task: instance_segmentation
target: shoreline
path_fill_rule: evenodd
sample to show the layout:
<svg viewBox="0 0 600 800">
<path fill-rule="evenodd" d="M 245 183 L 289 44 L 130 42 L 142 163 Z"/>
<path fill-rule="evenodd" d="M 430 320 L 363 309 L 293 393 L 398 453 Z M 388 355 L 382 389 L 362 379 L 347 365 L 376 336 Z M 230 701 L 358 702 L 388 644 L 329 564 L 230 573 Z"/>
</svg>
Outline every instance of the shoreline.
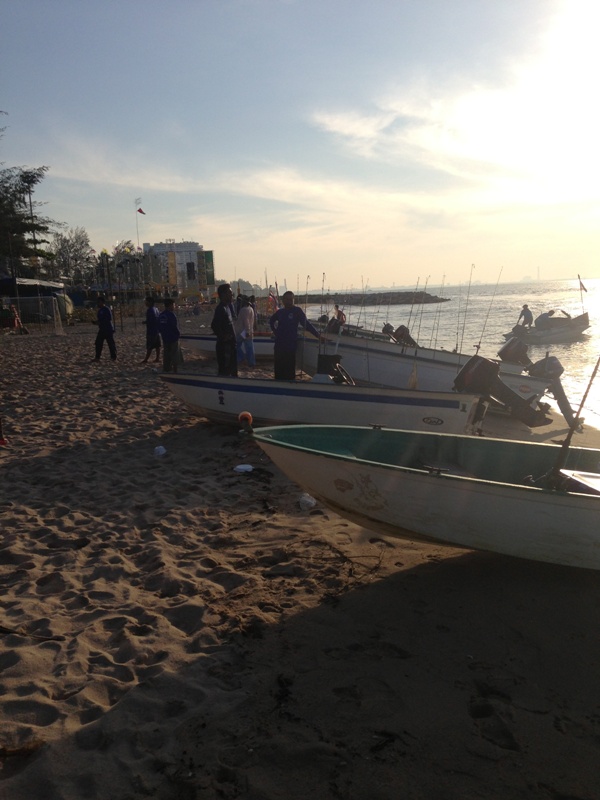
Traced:
<svg viewBox="0 0 600 800">
<path fill-rule="evenodd" d="M 8 800 L 31 798 L 239 798 L 260 800 L 320 798 L 485 798 L 546 800 L 550 796 L 595 797 L 600 776 L 597 666 L 600 650 L 595 623 L 600 597 L 598 573 L 382 537 L 348 523 L 319 505 L 307 513 L 299 508 L 300 489 L 289 482 L 248 438 L 190 415 L 148 365 L 139 364 L 145 353 L 143 326 L 117 331 L 118 361 L 92 362 L 95 327 L 82 324 L 59 337 L 1 337 L 0 342 L 0 414 L 8 447 L 0 447 L 0 510 L 2 515 L 0 649 L 0 793 Z M 517 434 L 539 442 L 563 439 L 568 427 L 557 417 L 550 426 Z M 600 431 L 585 427 L 573 440 L 579 446 L 600 446 Z M 507 435 L 508 419 L 494 417 L 495 435 Z M 251 473 L 236 473 L 235 466 L 250 463 Z M 189 358 L 183 369 L 207 365 Z M 163 458 L 153 455 L 158 444 L 167 448 Z"/>
</svg>

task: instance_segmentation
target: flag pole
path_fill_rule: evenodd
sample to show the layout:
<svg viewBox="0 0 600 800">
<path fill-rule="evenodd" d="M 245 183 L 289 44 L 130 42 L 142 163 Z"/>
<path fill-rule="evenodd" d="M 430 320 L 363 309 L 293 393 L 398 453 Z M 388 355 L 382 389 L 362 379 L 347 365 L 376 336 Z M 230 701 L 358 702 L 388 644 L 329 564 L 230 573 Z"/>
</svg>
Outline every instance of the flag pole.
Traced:
<svg viewBox="0 0 600 800">
<path fill-rule="evenodd" d="M 139 233 L 138 214 L 138 210 L 140 206 L 142 201 L 141 197 L 134 199 L 135 212 L 136 224 L 137 247 L 139 251 Z"/>
<path fill-rule="evenodd" d="M 587 294 L 587 290 L 586 288 L 583 284 L 579 274 L 578 275 L 580 294 L 580 296 L 582 309 L 582 313 L 584 313 L 583 292 L 585 291 Z"/>
</svg>

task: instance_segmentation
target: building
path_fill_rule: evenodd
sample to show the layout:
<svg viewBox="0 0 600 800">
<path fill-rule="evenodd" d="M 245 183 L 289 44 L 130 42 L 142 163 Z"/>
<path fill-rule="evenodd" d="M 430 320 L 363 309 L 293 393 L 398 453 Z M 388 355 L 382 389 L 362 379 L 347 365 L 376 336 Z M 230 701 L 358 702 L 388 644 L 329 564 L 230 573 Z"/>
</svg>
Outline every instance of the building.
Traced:
<svg viewBox="0 0 600 800">
<path fill-rule="evenodd" d="M 199 289 L 198 265 L 204 262 L 203 247 L 196 242 L 187 241 L 175 242 L 175 240 L 168 239 L 164 242 L 152 244 L 143 243 L 143 254 L 158 259 L 161 265 L 161 279 L 170 290 L 183 291 L 187 289 Z"/>
</svg>

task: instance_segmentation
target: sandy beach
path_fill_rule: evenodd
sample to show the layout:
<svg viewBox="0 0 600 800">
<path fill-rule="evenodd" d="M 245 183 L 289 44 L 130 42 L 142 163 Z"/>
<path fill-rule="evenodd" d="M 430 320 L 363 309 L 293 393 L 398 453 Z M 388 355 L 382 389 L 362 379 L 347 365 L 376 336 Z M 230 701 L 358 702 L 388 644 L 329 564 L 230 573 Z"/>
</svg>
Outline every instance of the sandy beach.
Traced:
<svg viewBox="0 0 600 800">
<path fill-rule="evenodd" d="M 301 489 L 288 481 L 246 436 L 190 415 L 160 380 L 156 364 L 143 365 L 144 331 L 129 324 L 117 333 L 118 361 L 92 362 L 95 326 L 82 323 L 59 336 L 0 336 L 0 414 L 6 446 L 0 446 L 0 606 L 0 796 L 5 800 L 139 800 L 281 799 L 410 800 L 596 800 L 600 795 L 600 573 L 388 539 L 348 523 L 319 505 L 307 512 L 300 508 Z M 559 419 L 551 427 L 518 433 L 525 438 L 561 441 L 568 428 Z M 600 447 L 600 432 L 586 428 L 574 443 Z M 487 427 L 488 434 L 510 435 L 502 417 Z M 252 464 L 253 472 L 235 472 L 239 464 Z M 187 359 L 185 368 L 200 369 L 203 363 Z"/>
</svg>

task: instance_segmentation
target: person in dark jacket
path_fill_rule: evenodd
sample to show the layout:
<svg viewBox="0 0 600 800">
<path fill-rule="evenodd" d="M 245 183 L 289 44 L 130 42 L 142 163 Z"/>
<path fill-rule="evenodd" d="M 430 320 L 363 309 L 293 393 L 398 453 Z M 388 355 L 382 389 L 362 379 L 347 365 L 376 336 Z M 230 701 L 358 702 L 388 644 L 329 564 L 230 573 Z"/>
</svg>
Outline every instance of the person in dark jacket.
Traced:
<svg viewBox="0 0 600 800">
<path fill-rule="evenodd" d="M 104 341 L 106 341 L 109 349 L 111 360 L 116 362 L 117 356 L 117 352 L 114 340 L 114 327 L 111 309 L 106 304 L 104 297 L 99 296 L 97 300 L 98 309 L 97 314 L 98 333 L 95 342 L 95 362 L 100 361 Z"/>
<path fill-rule="evenodd" d="M 163 345 L 163 371 L 166 373 L 170 372 L 177 373 L 179 358 L 179 344 L 180 332 L 178 326 L 178 321 L 174 311 L 174 301 L 170 298 L 165 298 L 164 303 L 165 308 L 160 314 L 158 318 L 158 327 Z"/>
<path fill-rule="evenodd" d="M 294 293 L 287 290 L 282 297 L 283 307 L 277 310 L 270 318 L 269 323 L 275 337 L 274 348 L 274 376 L 276 380 L 295 380 L 296 353 L 299 325 L 322 341 L 326 340 L 308 320 L 303 310 L 298 306 L 294 305 Z"/>
<path fill-rule="evenodd" d="M 236 335 L 234 324 L 236 317 L 233 304 L 233 294 L 230 284 L 220 284 L 217 289 L 220 303 L 216 306 L 211 325 L 212 329 L 216 336 L 216 354 L 218 366 L 218 374 L 222 376 L 230 376 L 237 377 L 238 373 L 237 364 L 237 350 Z"/>
<path fill-rule="evenodd" d="M 160 356 L 161 340 L 158 325 L 159 312 L 155 305 L 154 297 L 149 296 L 145 298 L 146 310 L 146 317 L 144 323 L 146 326 L 146 355 L 141 363 L 147 363 L 153 350 L 156 350 L 156 362 L 160 361 Z"/>
</svg>

